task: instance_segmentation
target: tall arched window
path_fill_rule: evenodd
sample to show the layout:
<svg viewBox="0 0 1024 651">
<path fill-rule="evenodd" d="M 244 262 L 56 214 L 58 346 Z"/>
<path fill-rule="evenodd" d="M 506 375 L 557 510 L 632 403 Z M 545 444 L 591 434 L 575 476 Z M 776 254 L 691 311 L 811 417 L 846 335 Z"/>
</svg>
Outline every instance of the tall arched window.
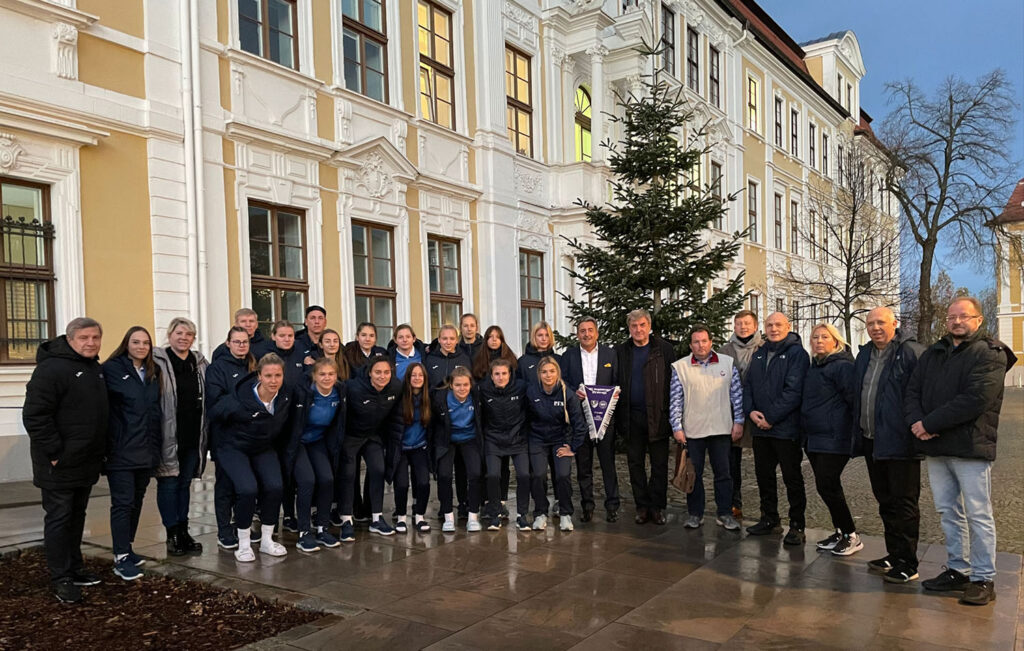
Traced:
<svg viewBox="0 0 1024 651">
<path fill-rule="evenodd" d="M 575 98 L 575 161 L 591 161 L 592 142 L 591 125 L 591 97 L 585 87 L 581 86 L 576 89 Z"/>
</svg>

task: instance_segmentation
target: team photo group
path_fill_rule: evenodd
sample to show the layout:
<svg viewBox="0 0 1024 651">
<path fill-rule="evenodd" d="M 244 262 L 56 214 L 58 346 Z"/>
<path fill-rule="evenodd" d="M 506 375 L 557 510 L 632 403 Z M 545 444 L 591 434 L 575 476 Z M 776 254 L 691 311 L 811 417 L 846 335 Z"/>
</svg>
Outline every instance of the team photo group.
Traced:
<svg viewBox="0 0 1024 651">
<path fill-rule="evenodd" d="M 481 327 L 473 313 L 439 328 L 436 339 L 425 345 L 409 325 L 399 325 L 390 342 L 378 341 L 374 323 L 360 323 L 349 343 L 329 325 L 325 308 L 307 307 L 303 326 L 278 320 L 265 337 L 255 310 L 239 309 L 225 338 L 208 359 L 194 347 L 197 326 L 187 318 L 173 318 L 161 343 L 142 326 L 131 327 L 101 363 L 102 324 L 87 317 L 72 319 L 63 335 L 41 344 L 23 408 L 23 423 L 30 437 L 34 482 L 43 494 L 45 553 L 54 595 L 64 603 L 82 600 L 82 588 L 102 581 L 84 568 L 81 547 L 89 495 L 102 473 L 109 484 L 114 574 L 127 581 L 140 578 L 145 560 L 132 549 L 148 485 L 153 477 L 169 557 L 203 552 L 188 530 L 192 482 L 214 465 L 217 545 L 242 563 L 288 554 L 283 531 L 299 553 L 317 553 L 370 536 L 493 531 L 512 526 L 525 535 L 554 526 L 566 534 L 600 517 L 615 524 L 627 498 L 635 525 L 666 525 L 671 441 L 686 449 L 676 475 L 690 474 L 683 527 L 695 530 L 705 525 L 704 465 L 712 467 L 714 522 L 732 535 L 742 536 L 741 466 L 744 448 L 752 448 L 760 511 L 745 530 L 749 536 L 781 535 L 783 546 L 804 546 L 807 497 L 801 465 L 807 457 L 818 494 L 830 513 L 834 533 L 815 543 L 820 552 L 849 557 L 864 548 L 843 491 L 842 473 L 852 458 L 863 456 L 883 527 L 887 555 L 867 562 L 868 570 L 895 584 L 917 580 L 922 461 L 942 524 L 948 556 L 943 573 L 922 582 L 926 590 L 960 592 L 962 604 L 985 605 L 994 599 L 996 539 L 990 492 L 1004 374 L 1016 359 L 1004 344 L 983 334 L 981 304 L 969 296 L 948 304 L 945 336 L 927 349 L 901 331 L 890 307 L 875 307 L 864 318 L 870 342 L 853 352 L 836 326 L 818 322 L 805 343 L 782 312 L 771 313 L 762 324 L 751 310 L 736 313 L 729 341 L 714 341 L 709 326 L 693 326 L 680 358 L 677 344 L 657 334 L 657 319 L 641 308 L 623 315 L 630 337 L 622 342 L 603 341 L 595 318 L 575 323 L 576 344 L 556 353 L 554 331 L 545 321 L 533 324 L 522 356 L 512 351 L 500 326 Z M 615 450 L 626 450 L 630 497 L 620 497 Z M 788 504 L 786 528 L 779 509 L 777 475 L 780 470 Z M 385 487 L 393 488 L 393 511 L 385 514 Z M 440 503 L 437 513 L 426 513 L 432 496 Z M 595 464 L 603 480 L 595 491 Z M 549 478 L 556 504 L 548 502 Z"/>
</svg>

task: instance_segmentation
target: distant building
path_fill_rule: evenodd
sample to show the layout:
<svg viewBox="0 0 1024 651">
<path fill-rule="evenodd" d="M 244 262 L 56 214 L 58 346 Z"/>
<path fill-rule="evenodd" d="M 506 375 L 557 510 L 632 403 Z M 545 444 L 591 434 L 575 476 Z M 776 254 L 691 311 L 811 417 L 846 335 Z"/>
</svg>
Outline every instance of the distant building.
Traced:
<svg viewBox="0 0 1024 651">
<path fill-rule="evenodd" d="M 1024 288 L 1024 259 L 1020 258 L 1019 249 L 1008 246 L 1004 238 L 1000 243 L 996 277 L 996 288 L 998 303 L 998 327 L 999 339 L 1008 345 L 1017 356 L 1017 363 L 1006 375 L 1006 385 L 1020 386 L 1024 385 Z M 1002 224 L 1010 231 L 1024 236 L 1024 179 L 1021 179 L 1014 188 L 1002 213 L 996 218 Z"/>
</svg>

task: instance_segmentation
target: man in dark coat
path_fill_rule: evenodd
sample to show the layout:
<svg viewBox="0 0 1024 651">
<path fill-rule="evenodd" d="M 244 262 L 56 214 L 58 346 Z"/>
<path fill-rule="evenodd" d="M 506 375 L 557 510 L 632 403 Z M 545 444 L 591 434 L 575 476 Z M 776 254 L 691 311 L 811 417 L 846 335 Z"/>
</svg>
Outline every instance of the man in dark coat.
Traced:
<svg viewBox="0 0 1024 651">
<path fill-rule="evenodd" d="M 616 386 L 617 382 L 617 357 L 613 347 L 598 344 L 598 328 L 595 319 L 587 317 L 577 323 L 577 338 L 581 345 L 569 347 L 563 354 L 561 360 L 563 379 L 569 388 L 574 389 L 582 402 L 586 400 L 586 394 L 580 389 L 580 385 Z M 617 521 L 620 502 L 617 473 L 615 466 L 615 435 L 613 427 L 609 427 L 601 441 L 593 441 L 588 438 L 576 453 L 577 480 L 579 486 L 582 511 L 581 522 L 588 522 L 592 519 L 595 506 L 593 491 L 593 455 L 596 448 L 604 480 L 606 519 L 609 523 Z"/>
<path fill-rule="evenodd" d="M 803 384 L 810 361 L 798 335 L 792 332 L 788 317 L 777 311 L 765 320 L 765 343 L 753 354 L 743 386 L 744 411 L 754 425 L 753 449 L 761 512 L 761 520 L 746 531 L 754 536 L 781 532 L 776 479 L 777 468 L 781 467 L 789 505 L 789 529 L 783 541 L 787 545 L 798 545 L 804 543 L 806 496 L 802 470 L 802 432 L 800 418 Z"/>
<path fill-rule="evenodd" d="M 991 468 L 996 456 L 997 431 L 1004 390 L 1004 374 L 1016 363 L 1016 357 L 1003 343 L 981 335 L 980 328 L 983 320 L 981 303 L 973 297 L 960 297 L 948 306 L 946 322 L 948 334 L 922 353 L 907 388 L 905 402 L 906 421 L 915 437 L 916 449 L 927 456 L 928 474 L 936 509 L 940 515 L 947 549 L 946 569 L 939 576 L 921 583 L 925 589 L 937 591 L 962 591 L 961 604 L 984 605 L 995 599 L 995 579 L 996 534 L 991 499 Z M 969 555 L 963 543 L 970 540 Z"/>
<path fill-rule="evenodd" d="M 630 479 L 636 510 L 635 523 L 642 524 L 651 521 L 661 526 L 666 523 L 664 512 L 667 504 L 668 463 L 670 430 L 668 412 L 671 365 L 676 356 L 670 343 L 651 333 L 651 316 L 646 310 L 638 309 L 626 315 L 631 338 L 617 347 L 618 382 L 621 392 L 614 420 L 619 434 L 627 440 L 627 454 Z M 650 478 L 646 473 L 645 460 L 649 456 L 651 464 Z"/>
<path fill-rule="evenodd" d="M 258 314 L 252 308 L 239 308 L 234 315 L 234 326 L 244 327 L 250 339 L 249 351 L 257 361 L 264 355 L 272 349 L 274 345 L 272 341 L 265 339 L 262 333 L 258 328 Z M 230 354 L 226 343 L 220 343 L 211 355 L 211 361 Z"/>
<path fill-rule="evenodd" d="M 101 347 L 102 329 L 97 321 L 84 317 L 71 320 L 65 334 L 40 345 L 36 356 L 37 365 L 27 386 L 23 412 L 23 423 L 29 436 L 33 470 L 33 483 L 41 489 L 44 514 L 44 545 L 54 593 L 61 602 L 79 602 L 82 596 L 79 586 L 99 584 L 100 578 L 85 572 L 80 548 L 89 496 L 93 485 L 98 481 L 107 443 L 108 407 L 107 388 L 97 356 Z"/>
<path fill-rule="evenodd" d="M 920 455 L 914 449 L 914 438 L 904 420 L 904 393 L 922 348 L 918 343 L 898 330 L 894 313 L 888 307 L 877 307 L 869 312 L 866 319 L 866 330 L 872 342 L 861 347 L 856 359 L 854 371 L 853 413 L 856 420 L 851 456 L 864 455 L 873 494 L 879 504 L 879 514 L 883 524 L 887 556 L 868 562 L 869 571 L 883 575 L 886 581 L 900 583 L 916 579 L 918 563 L 917 555 L 920 515 L 918 503 L 920 495 Z"/>
<path fill-rule="evenodd" d="M 318 305 L 311 305 L 305 309 L 304 328 L 295 333 L 295 348 L 301 351 L 304 364 L 311 365 L 318 358 L 324 356 L 320 343 L 320 339 L 327 325 L 325 308 Z"/>
</svg>

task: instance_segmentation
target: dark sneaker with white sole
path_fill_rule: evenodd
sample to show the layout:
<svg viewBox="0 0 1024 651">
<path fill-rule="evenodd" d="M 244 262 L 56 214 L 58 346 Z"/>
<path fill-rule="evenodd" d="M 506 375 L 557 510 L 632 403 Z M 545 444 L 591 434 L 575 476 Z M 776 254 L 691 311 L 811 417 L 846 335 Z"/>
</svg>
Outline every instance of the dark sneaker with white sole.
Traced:
<svg viewBox="0 0 1024 651">
<path fill-rule="evenodd" d="M 882 576 L 886 582 L 900 584 L 912 581 L 920 577 L 916 568 L 904 563 L 899 563 Z"/>
<path fill-rule="evenodd" d="M 783 540 L 783 544 L 787 546 L 795 546 L 804 544 L 806 540 L 806 536 L 803 528 L 791 527 L 787 532 Z"/>
<path fill-rule="evenodd" d="M 301 532 L 295 547 L 300 551 L 307 553 L 311 553 L 319 551 L 320 547 L 312 533 L 308 531 Z"/>
<path fill-rule="evenodd" d="M 328 548 L 334 548 L 340 546 L 340 541 L 330 533 L 325 529 L 315 534 L 316 541 L 320 546 Z"/>
<path fill-rule="evenodd" d="M 350 521 L 344 521 L 340 527 L 340 542 L 355 542 L 354 529 L 354 524 Z"/>
<path fill-rule="evenodd" d="M 969 605 L 986 605 L 997 598 L 994 587 L 994 582 L 990 580 L 984 581 L 972 581 L 966 586 L 963 596 L 960 598 L 959 603 Z"/>
<path fill-rule="evenodd" d="M 299 533 L 298 527 L 297 518 L 293 517 L 283 517 L 282 527 L 286 532 L 295 533 Z"/>
<path fill-rule="evenodd" d="M 822 551 L 831 551 L 842 538 L 843 536 L 842 532 L 838 530 L 826 538 L 817 542 L 816 545 L 817 550 Z"/>
<path fill-rule="evenodd" d="M 391 527 L 383 517 L 381 517 L 369 525 L 369 532 L 384 536 L 390 536 L 395 534 L 395 530 Z"/>
<path fill-rule="evenodd" d="M 53 582 L 52 587 L 54 595 L 61 603 L 79 603 L 82 599 L 82 591 L 73 581 L 70 577 L 65 577 Z"/>
<path fill-rule="evenodd" d="M 893 569 L 893 563 L 889 556 L 887 556 L 882 558 L 869 561 L 867 564 L 869 572 L 877 574 L 885 574 Z"/>
<path fill-rule="evenodd" d="M 852 555 L 864 548 L 863 542 L 860 539 L 858 534 L 856 532 L 846 535 L 844 534 L 839 542 L 832 548 L 831 553 L 838 556 L 847 556 Z"/>
<path fill-rule="evenodd" d="M 939 592 L 964 591 L 967 586 L 971 583 L 970 577 L 958 571 L 950 569 L 944 566 L 943 572 L 934 578 L 922 581 L 922 587 L 927 590 Z"/>
<path fill-rule="evenodd" d="M 83 571 L 76 571 L 71 574 L 74 585 L 79 586 L 91 586 L 99 584 L 103 581 L 99 576 Z"/>
<path fill-rule="evenodd" d="M 113 568 L 114 574 L 126 581 L 130 581 L 138 579 L 142 577 L 143 573 L 137 566 L 133 564 L 127 555 L 121 559 L 116 561 Z"/>
</svg>

